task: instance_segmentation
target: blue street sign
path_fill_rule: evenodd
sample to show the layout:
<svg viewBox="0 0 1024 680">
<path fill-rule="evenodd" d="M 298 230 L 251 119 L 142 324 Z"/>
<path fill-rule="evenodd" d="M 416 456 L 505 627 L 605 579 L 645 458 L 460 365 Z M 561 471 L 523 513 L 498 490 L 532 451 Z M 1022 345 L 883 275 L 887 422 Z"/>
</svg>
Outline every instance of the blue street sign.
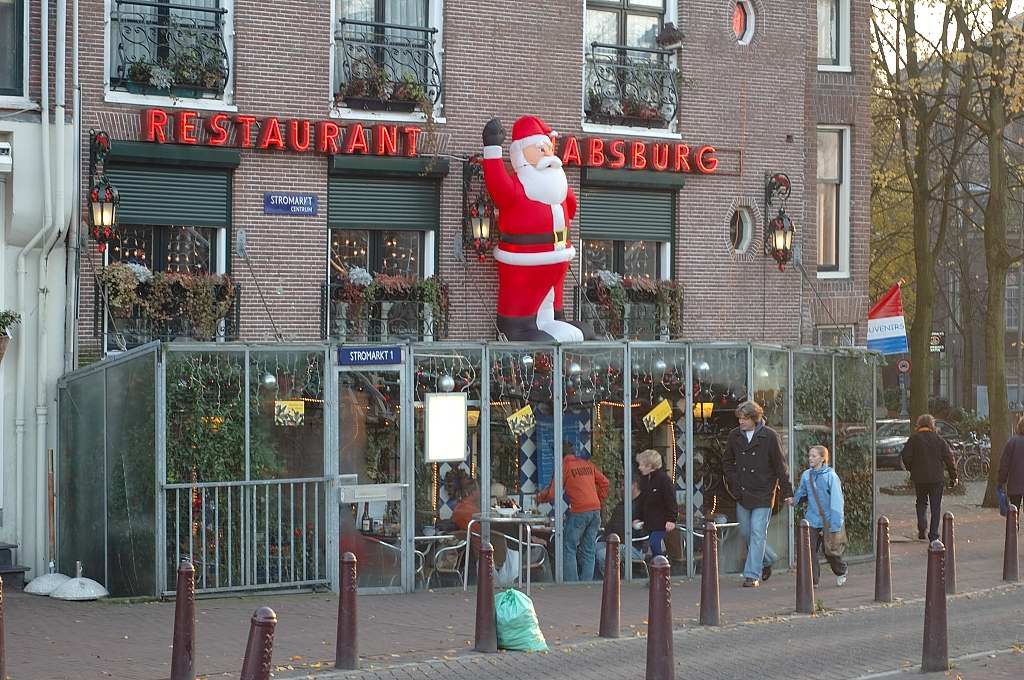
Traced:
<svg viewBox="0 0 1024 680">
<path fill-rule="evenodd" d="M 316 216 L 318 212 L 318 196 L 314 193 L 282 192 L 264 192 L 264 214 L 276 214 L 310 216 Z"/>
<path fill-rule="evenodd" d="M 346 346 L 338 348 L 338 363 L 343 366 L 360 366 L 393 365 L 402 363 L 402 355 L 401 348 L 397 346 Z"/>
</svg>

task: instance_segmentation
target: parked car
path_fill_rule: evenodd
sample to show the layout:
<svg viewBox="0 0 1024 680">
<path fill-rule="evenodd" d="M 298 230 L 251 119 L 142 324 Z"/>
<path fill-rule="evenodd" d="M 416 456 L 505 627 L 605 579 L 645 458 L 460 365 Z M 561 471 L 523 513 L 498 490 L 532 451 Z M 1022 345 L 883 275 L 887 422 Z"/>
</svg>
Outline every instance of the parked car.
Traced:
<svg viewBox="0 0 1024 680">
<path fill-rule="evenodd" d="M 911 424 L 908 419 L 890 419 L 876 421 L 876 440 L 875 444 L 877 469 L 885 469 L 902 470 L 903 466 L 900 457 L 903 447 L 910 436 Z M 948 421 L 936 419 L 936 432 L 951 445 L 960 445 L 962 437 L 957 427 Z"/>
</svg>

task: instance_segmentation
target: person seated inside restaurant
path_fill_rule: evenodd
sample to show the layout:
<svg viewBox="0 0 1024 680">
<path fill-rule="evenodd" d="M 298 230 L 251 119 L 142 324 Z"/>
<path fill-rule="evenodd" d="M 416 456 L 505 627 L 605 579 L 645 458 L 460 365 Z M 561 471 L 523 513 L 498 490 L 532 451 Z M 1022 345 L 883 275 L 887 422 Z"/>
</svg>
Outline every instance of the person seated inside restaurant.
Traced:
<svg viewBox="0 0 1024 680">
<path fill-rule="evenodd" d="M 628 558 L 631 563 L 645 559 L 642 551 L 635 539 L 646 537 L 647 533 L 638 517 L 640 492 L 639 481 L 634 478 L 631 489 L 632 515 L 634 519 L 633 534 L 634 544 L 630 546 L 628 552 L 625 543 L 625 500 L 620 501 L 612 510 L 601 536 L 596 557 L 597 576 L 603 578 L 606 554 L 604 543 L 610 534 L 616 534 L 622 542 L 619 547 L 619 558 L 624 561 Z"/>
</svg>

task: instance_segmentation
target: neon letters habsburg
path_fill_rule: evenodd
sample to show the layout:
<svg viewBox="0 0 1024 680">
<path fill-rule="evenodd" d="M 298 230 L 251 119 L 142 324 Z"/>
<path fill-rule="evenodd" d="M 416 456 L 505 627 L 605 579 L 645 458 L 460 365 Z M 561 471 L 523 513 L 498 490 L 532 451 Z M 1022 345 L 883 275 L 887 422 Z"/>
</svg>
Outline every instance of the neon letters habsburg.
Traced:
<svg viewBox="0 0 1024 680">
<path fill-rule="evenodd" d="M 146 142 L 169 143 L 304 153 L 351 154 L 416 157 L 422 128 L 414 125 L 378 124 L 368 126 L 358 122 L 344 123 L 332 120 L 284 119 L 274 116 L 261 118 L 241 114 L 213 113 L 205 117 L 192 110 L 167 111 L 158 107 L 141 110 L 141 140 Z M 709 144 L 691 148 L 688 144 L 588 137 L 584 139 L 569 135 L 558 138 L 558 153 L 565 166 L 709 174 L 714 174 L 718 168 L 717 149 Z"/>
</svg>

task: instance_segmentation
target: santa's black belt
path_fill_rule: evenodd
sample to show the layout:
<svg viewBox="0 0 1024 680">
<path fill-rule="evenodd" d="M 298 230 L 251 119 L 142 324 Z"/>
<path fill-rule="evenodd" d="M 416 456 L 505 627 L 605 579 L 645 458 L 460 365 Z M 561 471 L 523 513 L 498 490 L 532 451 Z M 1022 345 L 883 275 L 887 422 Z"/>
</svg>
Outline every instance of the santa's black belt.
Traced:
<svg viewBox="0 0 1024 680">
<path fill-rule="evenodd" d="M 548 233 L 526 234 L 511 234 L 504 232 L 500 232 L 500 240 L 511 245 L 548 245 L 566 242 L 568 235 L 568 231 L 564 229 Z"/>
</svg>

